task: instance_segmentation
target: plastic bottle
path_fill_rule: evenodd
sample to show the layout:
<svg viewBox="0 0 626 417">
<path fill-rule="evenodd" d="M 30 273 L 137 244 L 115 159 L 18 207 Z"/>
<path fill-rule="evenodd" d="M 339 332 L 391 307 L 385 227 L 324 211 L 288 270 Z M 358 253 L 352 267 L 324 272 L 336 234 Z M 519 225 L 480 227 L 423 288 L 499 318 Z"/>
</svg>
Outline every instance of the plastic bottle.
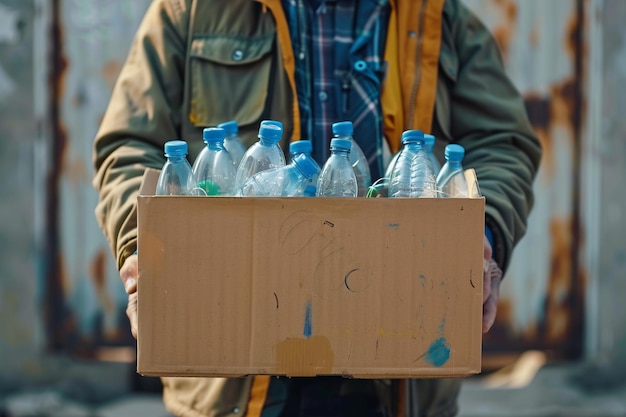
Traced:
<svg viewBox="0 0 626 417">
<path fill-rule="evenodd" d="M 330 148 L 331 154 L 325 163 L 319 176 L 316 195 L 319 197 L 358 197 L 358 186 L 356 176 L 353 168 L 348 158 L 352 144 L 351 140 L 335 138 L 331 140 Z"/>
<path fill-rule="evenodd" d="M 276 124 L 265 121 L 261 125 L 259 131 L 259 140 L 250 147 L 244 155 L 236 173 L 235 187 L 240 188 L 248 178 L 259 172 L 270 169 L 279 168 L 285 165 L 285 156 L 279 144 L 282 134 L 282 128 Z"/>
<path fill-rule="evenodd" d="M 448 144 L 445 149 L 445 157 L 446 161 L 437 177 L 437 185 L 443 197 L 463 198 L 467 198 L 469 194 L 468 187 L 465 177 L 462 162 L 465 152 L 464 148 L 460 145 L 456 144 Z"/>
<path fill-rule="evenodd" d="M 439 162 L 433 152 L 434 145 L 436 141 L 435 136 L 430 134 L 424 134 L 424 148 L 431 162 L 431 166 L 432 166 L 435 177 L 440 173 L 441 166 Z"/>
<path fill-rule="evenodd" d="M 290 155 L 290 159 L 292 160 L 299 155 L 302 154 L 309 156 L 317 168 L 318 173 L 314 175 L 309 179 L 309 183 L 305 189 L 304 195 L 312 197 L 316 195 L 316 189 L 318 177 L 321 170 L 319 166 L 316 161 L 312 157 L 312 144 L 310 140 L 298 140 L 300 141 L 291 142 L 289 148 Z"/>
<path fill-rule="evenodd" d="M 188 144 L 184 141 L 176 140 L 165 142 L 164 148 L 166 159 L 158 179 L 156 190 L 156 195 L 190 195 L 194 186 L 193 181 L 192 169 L 186 158 L 188 151 Z"/>
<path fill-rule="evenodd" d="M 408 130 L 402 133 L 402 140 L 403 146 L 393 167 L 389 184 L 389 197 L 436 197 L 436 182 L 428 156 L 423 148 L 424 140 L 424 133 L 418 130 Z"/>
<path fill-rule="evenodd" d="M 205 128 L 203 131 L 203 139 L 206 145 L 199 154 L 192 167 L 194 182 L 197 187 L 203 190 L 205 194 L 209 196 L 220 195 L 228 195 L 232 193 L 236 173 L 231 156 L 224 146 L 226 131 L 222 128 Z"/>
<path fill-rule="evenodd" d="M 367 193 L 368 189 L 371 184 L 371 175 L 368 162 L 363 152 L 352 136 L 354 131 L 352 122 L 348 121 L 334 123 L 332 126 L 332 131 L 335 138 L 350 140 L 352 146 L 349 155 L 349 160 L 352 166 L 357 179 L 358 189 L 358 197 L 364 197 Z"/>
<path fill-rule="evenodd" d="M 246 148 L 242 142 L 238 135 L 238 123 L 234 120 L 233 120 L 219 124 L 217 127 L 225 130 L 226 136 L 224 140 L 224 147 L 228 152 L 232 158 L 233 164 L 235 171 L 237 170 L 242 158 L 246 151 Z"/>
<path fill-rule="evenodd" d="M 240 189 L 237 195 L 246 196 L 267 197 L 271 196 L 294 197 L 302 197 L 311 177 L 320 173 L 320 169 L 312 157 L 304 154 L 299 154 L 286 165 L 282 167 L 263 171 L 256 174 L 249 178 Z"/>
<path fill-rule="evenodd" d="M 433 152 L 434 143 L 436 139 L 434 135 L 428 134 L 424 134 L 424 145 L 423 147 L 427 154 L 430 160 L 434 175 L 437 176 L 441 168 L 440 164 Z M 384 177 L 390 180 L 392 173 L 393 168 L 399 156 L 400 152 L 397 152 L 393 157 L 386 169 Z"/>
</svg>

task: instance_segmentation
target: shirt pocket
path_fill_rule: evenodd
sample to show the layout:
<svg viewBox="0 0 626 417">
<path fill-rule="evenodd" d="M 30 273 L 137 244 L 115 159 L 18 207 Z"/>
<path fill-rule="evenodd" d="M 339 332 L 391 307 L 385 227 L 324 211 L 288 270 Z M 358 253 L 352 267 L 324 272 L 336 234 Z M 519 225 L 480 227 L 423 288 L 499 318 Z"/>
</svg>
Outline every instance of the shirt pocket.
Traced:
<svg viewBox="0 0 626 417">
<path fill-rule="evenodd" d="M 191 123 L 198 127 L 214 126 L 222 122 L 234 119 L 242 126 L 254 123 L 261 118 L 266 104 L 272 63 L 271 53 L 274 42 L 274 33 L 260 37 L 243 38 L 223 36 L 206 36 L 196 37 L 192 40 L 190 65 L 191 81 L 191 98 L 189 119 Z"/>
</svg>

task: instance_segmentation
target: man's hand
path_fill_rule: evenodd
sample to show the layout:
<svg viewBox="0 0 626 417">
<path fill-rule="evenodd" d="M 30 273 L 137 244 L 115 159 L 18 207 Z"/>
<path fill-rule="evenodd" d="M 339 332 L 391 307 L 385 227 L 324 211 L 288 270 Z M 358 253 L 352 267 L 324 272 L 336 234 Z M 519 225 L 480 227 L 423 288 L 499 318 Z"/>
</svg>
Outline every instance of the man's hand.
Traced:
<svg viewBox="0 0 626 417">
<path fill-rule="evenodd" d="M 128 317 L 131 325 L 131 331 L 134 338 L 137 339 L 137 330 L 138 326 L 137 315 L 137 286 L 138 274 L 137 255 L 133 254 L 126 259 L 120 271 L 120 276 L 128 297 L 128 305 L 126 311 Z"/>
<path fill-rule="evenodd" d="M 484 239 L 484 264 L 483 297 L 483 333 L 487 333 L 494 323 L 496 317 L 497 307 L 499 296 L 502 273 L 496 262 L 492 258 L 492 248 L 486 236 Z"/>
</svg>

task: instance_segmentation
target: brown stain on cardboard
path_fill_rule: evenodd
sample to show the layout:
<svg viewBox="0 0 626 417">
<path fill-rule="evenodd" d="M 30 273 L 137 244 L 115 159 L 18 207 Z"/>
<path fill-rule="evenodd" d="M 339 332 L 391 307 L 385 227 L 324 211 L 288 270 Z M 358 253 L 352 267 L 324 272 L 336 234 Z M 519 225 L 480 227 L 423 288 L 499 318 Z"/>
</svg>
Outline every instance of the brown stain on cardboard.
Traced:
<svg viewBox="0 0 626 417">
<path fill-rule="evenodd" d="M 304 376 L 327 375 L 332 373 L 334 362 L 334 353 L 331 347 L 329 339 L 323 336 L 312 336 L 309 338 L 288 338 L 278 343 L 275 347 L 276 356 L 277 372 L 288 376 Z"/>
</svg>

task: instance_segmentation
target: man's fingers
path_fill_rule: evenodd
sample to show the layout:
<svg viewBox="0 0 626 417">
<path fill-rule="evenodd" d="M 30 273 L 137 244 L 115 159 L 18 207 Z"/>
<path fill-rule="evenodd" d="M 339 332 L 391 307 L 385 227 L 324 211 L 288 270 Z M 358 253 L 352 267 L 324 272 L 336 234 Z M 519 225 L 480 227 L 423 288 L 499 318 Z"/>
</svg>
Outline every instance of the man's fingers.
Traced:
<svg viewBox="0 0 626 417">
<path fill-rule="evenodd" d="M 138 271 L 137 260 L 137 255 L 133 254 L 127 258 L 120 270 L 120 277 L 124 286 L 125 290 L 128 294 L 132 294 L 136 292 L 137 288 Z"/>
<path fill-rule="evenodd" d="M 483 333 L 487 333 L 493 325 L 495 321 L 497 310 L 497 302 L 496 297 L 490 297 L 483 305 Z"/>
<path fill-rule="evenodd" d="M 489 298 L 491 294 L 492 288 L 491 272 L 486 270 L 483 274 L 483 304 L 485 304 Z"/>
<path fill-rule="evenodd" d="M 129 295 L 128 301 L 128 305 L 126 311 L 127 316 L 131 325 L 131 332 L 134 338 L 137 338 L 138 321 L 137 314 L 137 294 L 136 292 Z"/>
</svg>

